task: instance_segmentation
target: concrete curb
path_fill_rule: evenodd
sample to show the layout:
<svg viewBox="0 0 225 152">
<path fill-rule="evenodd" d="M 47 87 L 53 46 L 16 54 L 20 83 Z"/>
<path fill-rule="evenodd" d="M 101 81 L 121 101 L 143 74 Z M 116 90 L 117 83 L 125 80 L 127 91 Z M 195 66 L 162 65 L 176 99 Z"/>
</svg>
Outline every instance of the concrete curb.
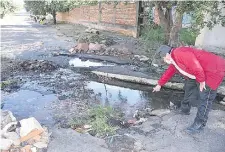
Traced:
<svg viewBox="0 0 225 152">
<path fill-rule="evenodd" d="M 97 75 L 111 78 L 112 78 L 124 81 L 130 82 L 143 84 L 150 85 L 156 85 L 158 80 L 151 79 L 138 77 L 134 76 L 126 75 L 116 74 L 103 72 L 97 71 L 93 71 L 91 72 Z M 173 83 L 169 82 L 167 83 L 166 83 L 164 87 L 177 90 L 183 90 L 184 83 L 183 85 L 183 83 Z M 221 95 L 225 96 L 225 86 L 220 86 L 218 89 L 217 93 L 220 95 Z"/>
</svg>

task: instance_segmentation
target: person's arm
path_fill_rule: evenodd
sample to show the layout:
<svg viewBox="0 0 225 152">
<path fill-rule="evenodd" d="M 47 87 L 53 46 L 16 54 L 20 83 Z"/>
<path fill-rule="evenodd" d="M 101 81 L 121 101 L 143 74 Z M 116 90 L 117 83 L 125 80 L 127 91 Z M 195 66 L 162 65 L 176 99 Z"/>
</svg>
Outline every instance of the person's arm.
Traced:
<svg viewBox="0 0 225 152">
<path fill-rule="evenodd" d="M 174 65 L 170 64 L 168 68 L 161 77 L 158 81 L 158 85 L 162 86 L 168 82 L 174 75 L 177 71 Z"/>
<path fill-rule="evenodd" d="M 171 64 L 171 66 L 170 64 L 167 70 L 166 70 L 159 80 L 157 85 L 153 88 L 153 92 L 157 92 L 160 91 L 161 87 L 162 86 L 168 82 L 174 75 L 177 71 L 175 67 L 173 67 L 175 66 Z"/>
</svg>

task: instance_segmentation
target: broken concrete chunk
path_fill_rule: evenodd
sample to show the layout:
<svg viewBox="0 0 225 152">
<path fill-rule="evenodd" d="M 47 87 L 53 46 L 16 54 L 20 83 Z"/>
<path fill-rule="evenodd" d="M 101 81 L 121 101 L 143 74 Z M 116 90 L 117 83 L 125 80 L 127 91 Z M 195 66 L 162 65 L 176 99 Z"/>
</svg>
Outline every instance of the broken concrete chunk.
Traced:
<svg viewBox="0 0 225 152">
<path fill-rule="evenodd" d="M 84 31 L 87 33 L 99 34 L 99 31 L 98 30 L 91 28 L 89 28 Z"/>
<path fill-rule="evenodd" d="M 225 101 L 220 101 L 220 104 L 225 106 Z"/>
<path fill-rule="evenodd" d="M 35 129 L 33 130 L 25 136 L 24 135 L 21 139 L 20 137 L 20 142 L 23 142 L 33 138 L 43 133 L 43 130 L 37 129 Z"/>
<path fill-rule="evenodd" d="M 72 48 L 68 51 L 71 53 L 75 52 L 75 48 Z"/>
<path fill-rule="evenodd" d="M 47 148 L 48 144 L 47 146 L 47 143 L 42 142 L 38 142 L 33 145 L 36 147 L 42 149 L 43 148 Z"/>
<path fill-rule="evenodd" d="M 102 45 L 101 44 L 97 44 L 91 43 L 89 45 L 89 50 L 92 51 L 98 51 L 102 49 Z"/>
<path fill-rule="evenodd" d="M 31 150 L 31 152 L 37 152 L 37 148 L 36 147 L 32 147 Z"/>
<path fill-rule="evenodd" d="M 89 44 L 87 43 L 78 43 L 78 44 L 75 48 L 76 51 L 84 51 L 84 52 L 88 51 L 89 48 Z"/>
<path fill-rule="evenodd" d="M 137 124 L 141 124 L 146 121 L 147 121 L 147 118 L 140 118 L 139 120 L 134 123 Z"/>
<path fill-rule="evenodd" d="M 16 120 L 17 119 L 13 116 L 12 112 L 5 110 L 1 110 L 1 129 L 2 129 L 8 124 L 12 122 L 15 122 Z"/>
<path fill-rule="evenodd" d="M 5 139 L 1 138 L 0 140 L 1 142 L 0 146 L 0 150 L 9 150 L 11 146 L 13 143 L 13 141 L 9 139 Z"/>
<path fill-rule="evenodd" d="M 7 139 L 9 139 L 13 141 L 13 145 L 17 146 L 20 145 L 20 139 L 19 135 L 15 132 L 8 132 L 4 134 L 4 137 Z"/>
<path fill-rule="evenodd" d="M 2 129 L 3 133 L 6 133 L 16 129 L 18 122 L 14 121 L 15 122 L 11 122 L 9 123 Z"/>
<path fill-rule="evenodd" d="M 150 115 L 161 116 L 159 117 L 166 115 L 170 113 L 170 110 L 168 109 L 156 109 L 158 110 L 154 110 L 150 112 Z"/>
<path fill-rule="evenodd" d="M 40 130 L 43 132 L 43 129 L 39 122 L 33 117 L 30 118 L 21 120 L 20 122 L 21 126 L 20 132 L 20 136 L 23 137 L 27 135 L 32 131 L 35 129 Z"/>
</svg>

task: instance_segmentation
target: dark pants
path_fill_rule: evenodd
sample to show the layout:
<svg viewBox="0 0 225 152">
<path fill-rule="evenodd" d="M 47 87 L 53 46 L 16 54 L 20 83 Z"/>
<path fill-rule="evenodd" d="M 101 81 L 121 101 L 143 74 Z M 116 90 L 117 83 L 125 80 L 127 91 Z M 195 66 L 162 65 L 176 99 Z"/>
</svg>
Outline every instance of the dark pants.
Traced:
<svg viewBox="0 0 225 152">
<path fill-rule="evenodd" d="M 199 102 L 200 99 L 200 102 L 198 108 L 197 114 L 195 120 L 196 121 L 200 122 L 204 125 L 205 125 L 208 119 L 208 115 L 210 110 L 211 110 L 213 100 L 216 98 L 217 92 L 216 90 L 213 90 L 207 86 L 206 87 L 202 92 L 199 90 L 199 83 L 196 82 L 196 80 L 189 79 L 185 81 L 185 83 L 184 88 L 185 92 L 183 101 L 181 103 L 181 107 L 182 111 L 187 112 L 189 112 L 191 108 L 191 104 L 195 104 Z"/>
</svg>

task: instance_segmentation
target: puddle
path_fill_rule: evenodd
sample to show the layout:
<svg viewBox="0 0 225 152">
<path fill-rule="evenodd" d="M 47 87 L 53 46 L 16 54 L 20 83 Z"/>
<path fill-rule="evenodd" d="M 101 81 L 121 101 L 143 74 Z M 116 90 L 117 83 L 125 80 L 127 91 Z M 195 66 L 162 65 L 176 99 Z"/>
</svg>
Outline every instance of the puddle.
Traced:
<svg viewBox="0 0 225 152">
<path fill-rule="evenodd" d="M 101 62 L 92 60 L 82 60 L 78 58 L 74 58 L 76 59 L 72 59 L 69 61 L 69 65 L 75 67 L 94 67 L 109 66 L 115 66 L 115 64 L 105 62 Z"/>
<path fill-rule="evenodd" d="M 130 117 L 134 114 L 137 109 L 149 108 L 154 109 L 164 109 L 169 108 L 170 104 L 170 102 L 177 103 L 181 100 L 183 96 L 182 93 L 178 94 L 173 93 L 173 91 L 162 91 L 159 93 L 154 93 L 153 95 L 151 88 L 149 88 L 149 91 L 141 91 L 137 89 L 131 89 L 123 87 L 115 86 L 101 83 L 95 82 L 92 81 L 87 84 L 88 89 L 92 89 L 95 95 L 95 102 L 106 106 L 110 106 L 121 109 L 124 113 L 125 113 L 126 117 Z"/>
<path fill-rule="evenodd" d="M 51 103 L 57 99 L 56 95 L 52 94 L 44 95 L 40 93 L 35 91 L 25 90 L 20 90 L 20 91 L 9 94 L 6 95 L 2 97 L 2 102 L 4 102 L 4 107 L 2 108 L 8 110 L 12 111 L 12 112 L 18 120 L 19 120 L 30 117 L 35 117 L 39 122 L 48 126 L 52 126 L 54 123 L 52 116 L 50 115 L 51 111 L 50 109 Z"/>
</svg>

